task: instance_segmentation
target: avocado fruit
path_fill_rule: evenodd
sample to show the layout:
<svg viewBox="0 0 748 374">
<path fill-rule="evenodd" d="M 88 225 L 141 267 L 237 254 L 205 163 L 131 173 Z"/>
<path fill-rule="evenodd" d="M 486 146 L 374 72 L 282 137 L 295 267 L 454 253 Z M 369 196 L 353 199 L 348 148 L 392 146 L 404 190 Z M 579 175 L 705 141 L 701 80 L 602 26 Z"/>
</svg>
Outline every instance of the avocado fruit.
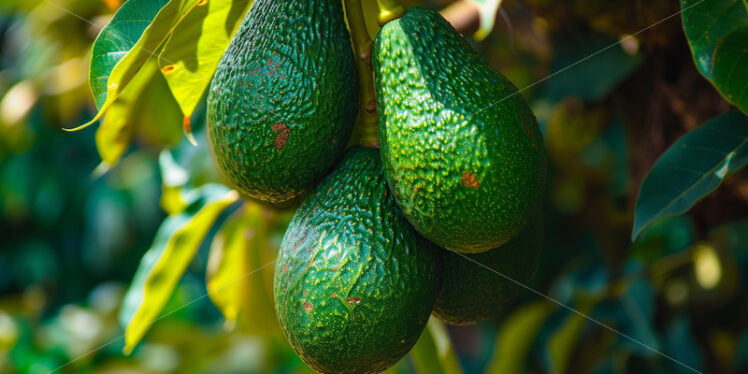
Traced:
<svg viewBox="0 0 748 374">
<path fill-rule="evenodd" d="M 372 148 L 353 147 L 349 150 L 334 170 L 311 191 L 295 213 L 282 241 L 274 273 L 274 297 L 277 316 L 287 339 L 302 359 L 313 369 L 322 373 L 374 373 L 384 371 L 404 356 L 417 341 L 431 314 L 438 283 L 434 245 L 418 234 L 406 220 L 389 191 L 383 173 L 379 151 Z"/>
<path fill-rule="evenodd" d="M 456 253 L 446 250 L 439 251 L 441 257 L 439 263 L 441 282 L 434 307 L 433 315 L 446 323 L 456 325 L 470 325 L 498 316 L 510 309 L 523 289 L 521 285 L 529 280 L 537 265 L 543 242 L 543 219 L 541 213 L 536 213 L 525 228 L 510 241 L 499 247 L 483 253 L 469 254 Z"/>
<path fill-rule="evenodd" d="M 277 205 L 290 201 L 309 189 L 334 166 L 343 154 L 356 119 L 358 103 L 358 78 L 350 38 L 343 16 L 341 0 L 256 0 L 219 63 L 208 94 L 208 127 L 211 146 L 218 165 L 232 186 L 246 196 Z"/>
<path fill-rule="evenodd" d="M 407 218 L 420 233 L 439 246 L 463 253 L 479 253 L 495 248 L 507 242 L 524 227 L 538 206 L 544 190 L 546 174 L 546 153 L 536 119 L 528 105 L 511 82 L 489 66 L 455 30 L 437 12 L 420 8 L 411 8 L 401 18 L 385 24 L 376 37 L 373 48 L 373 65 L 378 106 L 381 153 L 387 181 L 397 202 Z"/>
</svg>

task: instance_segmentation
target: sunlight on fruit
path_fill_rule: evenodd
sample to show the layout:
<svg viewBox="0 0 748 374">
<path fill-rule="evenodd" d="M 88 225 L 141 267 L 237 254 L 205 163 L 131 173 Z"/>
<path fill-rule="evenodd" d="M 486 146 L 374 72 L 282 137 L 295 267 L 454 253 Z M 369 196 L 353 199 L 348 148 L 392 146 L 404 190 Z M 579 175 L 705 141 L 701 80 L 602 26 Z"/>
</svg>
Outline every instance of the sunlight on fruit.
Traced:
<svg viewBox="0 0 748 374">
<path fill-rule="evenodd" d="M 694 261 L 694 270 L 697 281 L 702 288 L 707 289 L 712 289 L 718 286 L 722 277 L 722 268 L 720 260 L 714 248 L 707 244 L 699 244 L 693 249 Z"/>
</svg>

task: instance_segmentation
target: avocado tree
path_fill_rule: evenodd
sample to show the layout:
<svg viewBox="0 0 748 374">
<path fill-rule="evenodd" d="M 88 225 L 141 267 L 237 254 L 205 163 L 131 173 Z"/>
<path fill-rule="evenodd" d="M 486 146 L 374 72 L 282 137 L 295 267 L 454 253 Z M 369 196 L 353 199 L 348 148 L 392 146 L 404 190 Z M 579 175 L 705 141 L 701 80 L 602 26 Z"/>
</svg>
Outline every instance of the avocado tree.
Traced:
<svg viewBox="0 0 748 374">
<path fill-rule="evenodd" d="M 96 110 L 83 124 L 66 126 L 76 136 L 96 125 L 94 144 L 102 161 L 92 172 L 97 177 L 114 172 L 134 149 L 149 144 L 160 169 L 160 208 L 165 214 L 127 289 L 118 312 L 125 355 L 131 355 L 159 321 L 198 300 L 173 304 L 182 278 L 197 267 L 205 274 L 205 293 L 231 330 L 275 336 L 299 364 L 288 370 L 328 373 L 611 372 L 618 370 L 654 372 L 739 372 L 745 368 L 745 283 L 736 269 L 744 268 L 745 228 L 748 206 L 743 169 L 748 160 L 748 4 L 735 0 L 673 0 L 614 5 L 604 1 L 488 0 L 432 1 L 358 0 L 108 0 L 112 15 L 104 20 L 91 47 L 87 81 Z M 734 313 L 721 321 L 709 316 Z"/>
<path fill-rule="evenodd" d="M 279 213 L 261 204 L 294 208 L 302 203 L 281 246 L 280 258 L 275 264 L 275 309 L 286 337 L 308 365 L 322 372 L 368 372 L 385 370 L 398 361 L 418 339 L 435 300 L 439 300 L 435 315 L 448 322 L 471 323 L 500 313 L 517 299 L 492 275 L 500 269 L 525 282 L 534 268 L 535 248 L 541 247 L 537 226 L 523 243 L 501 246 L 527 227 L 545 189 L 545 150 L 534 114 L 514 85 L 487 64 L 438 13 L 415 8 L 407 11 L 393 0 L 363 6 L 357 1 L 129 1 L 122 5 L 94 43 L 89 80 L 99 112 L 90 123 L 105 118 L 96 133 L 104 170 L 115 164 L 130 142 L 132 123 L 116 109 L 149 90 L 146 74 L 162 76 L 182 114 L 184 132 L 192 140 L 192 115 L 207 88 L 207 124 L 210 146 L 226 185 L 208 184 L 193 189 L 187 182 L 164 179 L 164 206 L 169 214 L 131 284 L 120 317 L 125 330 L 125 351 L 132 350 L 158 315 L 193 255 L 214 226 L 219 227 L 210 257 L 218 264 L 207 276 L 209 294 L 228 320 L 256 323 L 250 309 L 271 307 L 246 303 L 251 269 L 240 265 L 253 249 L 236 234 L 256 229 L 250 216 L 262 212 L 272 222 Z M 641 186 L 634 222 L 634 239 L 659 216 L 682 213 L 747 162 L 744 76 L 746 9 L 738 2 L 682 2 L 681 13 L 697 67 L 737 109 L 722 115 L 679 140 L 654 167 Z M 499 2 L 478 3 L 478 16 L 493 21 Z M 465 253 L 492 252 L 465 259 L 429 244 L 409 246 L 426 238 L 444 248 Z M 381 150 L 353 151 L 336 166 L 346 146 L 356 144 L 381 145 Z M 445 257 L 442 269 L 421 257 Z M 440 280 L 456 288 L 437 295 Z M 267 284 L 264 299 L 253 302 L 272 304 Z M 462 279 L 484 271 L 483 279 Z M 594 54 L 635 37 L 630 35 Z"/>
</svg>

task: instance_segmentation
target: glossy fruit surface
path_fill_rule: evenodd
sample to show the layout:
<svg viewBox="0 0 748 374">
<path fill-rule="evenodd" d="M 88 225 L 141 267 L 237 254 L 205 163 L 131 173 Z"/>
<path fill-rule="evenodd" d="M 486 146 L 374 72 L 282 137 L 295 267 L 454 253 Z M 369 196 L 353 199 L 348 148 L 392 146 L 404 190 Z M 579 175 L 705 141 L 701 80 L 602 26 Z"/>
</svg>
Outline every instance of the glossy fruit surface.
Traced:
<svg viewBox="0 0 748 374">
<path fill-rule="evenodd" d="M 401 359 L 417 341 L 431 313 L 438 284 L 433 245 L 418 234 L 405 219 L 391 195 L 384 178 L 378 149 L 356 147 L 349 150 L 333 172 L 316 187 L 298 209 L 284 237 L 276 266 L 274 281 L 275 306 L 280 323 L 290 343 L 305 362 L 315 370 L 325 373 L 370 373 L 383 371 Z"/>
<path fill-rule="evenodd" d="M 232 185 L 244 194 L 267 202 L 279 204 L 294 198 L 307 190 L 339 160 L 349 139 L 356 117 L 358 101 L 358 79 L 349 35 L 344 22 L 341 2 L 333 0 L 294 1 L 290 0 L 256 0 L 220 62 L 211 85 L 208 100 L 208 125 L 212 148 L 219 166 Z"/>
<path fill-rule="evenodd" d="M 528 105 L 511 82 L 490 67 L 437 12 L 413 7 L 401 18 L 384 25 L 374 43 L 373 61 L 380 122 L 379 131 L 385 175 L 397 201 L 408 219 L 421 234 L 440 246 L 464 253 L 476 253 L 495 248 L 508 241 L 525 226 L 531 213 L 537 208 L 544 189 L 546 169 L 546 154 L 536 120 Z"/>
</svg>

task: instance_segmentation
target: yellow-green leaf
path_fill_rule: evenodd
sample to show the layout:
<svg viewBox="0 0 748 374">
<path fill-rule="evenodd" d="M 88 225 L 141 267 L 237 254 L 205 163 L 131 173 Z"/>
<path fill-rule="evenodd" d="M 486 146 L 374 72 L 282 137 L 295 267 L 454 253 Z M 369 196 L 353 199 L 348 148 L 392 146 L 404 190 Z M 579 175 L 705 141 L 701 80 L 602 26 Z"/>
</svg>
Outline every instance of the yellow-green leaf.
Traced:
<svg viewBox="0 0 748 374">
<path fill-rule="evenodd" d="M 125 343 L 124 352 L 129 355 L 158 316 L 205 237 L 221 213 L 228 207 L 239 199 L 238 193 L 220 185 L 206 185 L 188 194 L 189 205 L 182 213 L 167 217 L 159 229 L 152 245 L 143 257 L 131 285 L 126 294 L 120 313 L 120 322 L 125 330 Z"/>
<path fill-rule="evenodd" d="M 211 0 L 191 11 L 178 26 L 165 45 L 159 61 L 160 66 L 172 92 L 185 116 L 191 115 L 209 83 L 225 50 L 253 2 L 249 0 Z"/>
<path fill-rule="evenodd" d="M 277 247 L 269 257 L 268 250 L 272 245 L 269 239 L 271 234 L 267 215 L 272 214 L 256 203 L 245 202 L 242 210 L 235 213 L 221 228 L 212 244 L 209 259 L 206 284 L 211 300 L 220 309 L 227 320 L 238 323 L 241 327 L 251 331 L 263 333 L 280 332 L 273 308 L 272 280 Z"/>
<path fill-rule="evenodd" d="M 473 36 L 474 39 L 478 41 L 485 39 L 493 29 L 496 21 L 497 13 L 502 2 L 502 0 L 468 0 L 477 4 L 480 10 L 480 24 L 479 28 Z"/>
<path fill-rule="evenodd" d="M 75 131 L 86 127 L 99 120 L 105 111 L 114 104 L 117 98 L 125 89 L 144 65 L 156 52 L 178 24 L 195 6 L 199 0 L 171 0 L 164 6 L 164 0 L 130 0 L 121 7 L 107 26 L 102 29 L 93 46 L 89 80 L 96 104 L 99 111 L 92 120 L 68 131 Z"/>
<path fill-rule="evenodd" d="M 431 317 L 421 336 L 411 351 L 410 354 L 417 372 L 420 374 L 462 374 L 462 370 L 443 324 L 435 318 Z"/>
<path fill-rule="evenodd" d="M 93 174 L 99 175 L 104 173 L 117 163 L 129 146 L 131 141 L 132 135 L 130 124 L 130 116 L 132 113 L 132 101 L 119 99 L 113 104 L 96 132 L 96 146 L 102 161 Z"/>
<path fill-rule="evenodd" d="M 449 374 L 460 374 L 463 372 L 461 368 L 455 351 L 453 347 L 446 328 L 440 320 L 432 317 L 427 324 L 427 328 L 434 340 L 441 365 L 445 372 Z"/>
<path fill-rule="evenodd" d="M 543 301 L 537 301 L 521 307 L 505 320 L 500 330 L 492 360 L 485 371 L 490 374 L 518 374 L 522 372 L 528 350 L 550 312 L 554 310 L 553 305 Z"/>
<path fill-rule="evenodd" d="M 174 147 L 182 138 L 182 117 L 180 108 L 170 92 L 165 78 L 158 71 L 150 81 L 139 97 L 134 108 L 135 113 L 134 122 L 134 133 L 143 143 L 157 147 Z M 157 68 L 157 62 L 154 58 L 145 65 L 153 65 Z"/>
<path fill-rule="evenodd" d="M 144 65 L 140 73 L 134 77 L 130 84 L 117 99 L 110 108 L 96 132 L 96 146 L 103 163 L 97 168 L 96 174 L 101 174 L 117 163 L 129 146 L 132 138 L 132 126 L 136 114 L 135 106 L 144 89 L 157 72 L 157 65 L 152 63 Z"/>
</svg>

